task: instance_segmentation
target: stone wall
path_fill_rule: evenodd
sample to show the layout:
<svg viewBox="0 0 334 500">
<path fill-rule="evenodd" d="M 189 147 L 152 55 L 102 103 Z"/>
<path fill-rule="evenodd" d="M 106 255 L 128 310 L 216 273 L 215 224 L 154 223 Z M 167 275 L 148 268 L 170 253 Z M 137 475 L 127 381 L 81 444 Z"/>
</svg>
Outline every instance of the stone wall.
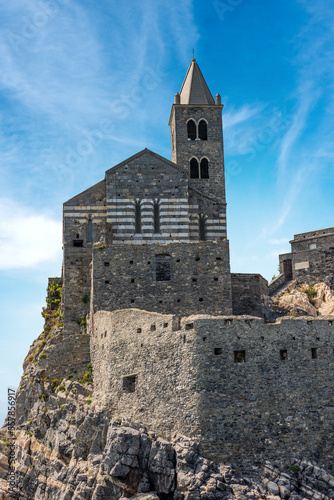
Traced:
<svg viewBox="0 0 334 500">
<path fill-rule="evenodd" d="M 227 240 L 222 242 L 188 243 L 174 243 L 163 245 L 156 244 L 140 245 L 112 245 L 93 249 L 92 307 L 94 311 L 102 310 L 111 311 L 119 309 L 136 308 L 168 314 L 180 314 L 187 315 L 192 313 L 215 314 L 232 314 L 231 291 L 231 282 L 229 264 L 229 244 Z M 169 272 L 164 275 L 164 270 Z"/>
<path fill-rule="evenodd" d="M 324 461 L 333 469 L 334 449 L 333 429 L 334 415 L 333 385 L 334 381 L 334 321 L 330 319 L 283 319 L 273 324 L 267 324 L 261 319 L 250 317 L 215 317 L 193 316 L 180 319 L 180 330 L 174 317 L 161 315 L 132 310 L 111 312 L 97 312 L 94 317 L 94 331 L 91 342 L 91 349 L 96 397 L 100 404 L 111 408 L 115 417 L 125 416 L 144 423 L 151 429 L 166 437 L 179 428 L 186 434 L 201 440 L 201 453 L 212 459 L 225 462 L 241 462 L 250 465 L 258 465 L 268 459 L 290 465 L 294 454 L 308 455 Z"/>
<path fill-rule="evenodd" d="M 80 318 L 84 318 L 89 312 L 91 285 L 91 270 L 92 248 L 87 248 L 65 247 L 64 252 L 63 279 L 62 306 L 64 329 L 64 335 L 72 334 L 81 332 L 79 323 Z"/>
<path fill-rule="evenodd" d="M 240 315 L 245 314 L 253 316 L 257 316 L 262 318 L 266 317 L 268 313 L 268 309 L 267 305 L 268 301 L 268 282 L 259 274 L 248 274 L 234 273 L 231 274 L 232 296 L 232 306 L 234 315 Z"/>
<path fill-rule="evenodd" d="M 174 430 L 186 435 L 198 435 L 198 416 L 197 412 L 198 400 L 195 396 L 196 388 L 197 371 L 193 358 L 193 331 L 189 332 L 186 325 L 181 326 L 177 317 L 130 309 L 131 310 L 110 312 L 100 311 L 94 315 L 94 330 L 91 336 L 91 354 L 93 367 L 94 387 L 93 398 L 101 408 L 110 408 L 115 417 L 140 422 L 163 437 L 169 438 Z"/>
</svg>

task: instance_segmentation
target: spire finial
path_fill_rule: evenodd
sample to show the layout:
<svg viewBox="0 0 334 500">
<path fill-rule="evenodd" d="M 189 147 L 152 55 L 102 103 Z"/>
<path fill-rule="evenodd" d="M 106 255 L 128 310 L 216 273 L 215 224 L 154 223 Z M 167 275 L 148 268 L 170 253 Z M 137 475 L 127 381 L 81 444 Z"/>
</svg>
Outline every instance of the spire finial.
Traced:
<svg viewBox="0 0 334 500">
<path fill-rule="evenodd" d="M 193 55 L 192 62 L 196 62 L 196 60 L 194 56 L 195 52 L 195 50 L 193 47 Z"/>
</svg>

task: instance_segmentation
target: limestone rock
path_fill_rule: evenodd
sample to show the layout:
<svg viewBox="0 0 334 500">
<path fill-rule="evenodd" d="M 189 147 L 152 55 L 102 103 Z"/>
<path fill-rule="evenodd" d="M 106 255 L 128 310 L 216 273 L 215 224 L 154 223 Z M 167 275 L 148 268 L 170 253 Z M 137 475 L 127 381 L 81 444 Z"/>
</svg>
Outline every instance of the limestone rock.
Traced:
<svg viewBox="0 0 334 500">
<path fill-rule="evenodd" d="M 294 314 L 299 314 L 312 316 L 317 317 L 317 312 L 314 306 L 310 303 L 306 294 L 301 292 L 297 290 L 293 290 L 292 292 L 282 295 L 279 299 L 279 307 L 289 310 L 291 314 L 296 313 Z"/>
</svg>

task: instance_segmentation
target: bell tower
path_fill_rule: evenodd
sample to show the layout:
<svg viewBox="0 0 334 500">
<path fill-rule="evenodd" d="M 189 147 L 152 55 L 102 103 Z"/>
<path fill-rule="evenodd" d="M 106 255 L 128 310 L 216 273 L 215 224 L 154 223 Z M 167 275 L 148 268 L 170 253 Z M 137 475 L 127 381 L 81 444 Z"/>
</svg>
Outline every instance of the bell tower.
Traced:
<svg viewBox="0 0 334 500">
<path fill-rule="evenodd" d="M 195 58 L 192 60 L 180 92 L 175 95 L 169 123 L 171 130 L 172 161 L 187 168 L 189 172 L 190 182 L 190 187 L 220 204 L 226 205 L 224 169 L 223 133 L 222 126 L 222 109 L 221 98 L 218 93 L 214 100 Z"/>
</svg>

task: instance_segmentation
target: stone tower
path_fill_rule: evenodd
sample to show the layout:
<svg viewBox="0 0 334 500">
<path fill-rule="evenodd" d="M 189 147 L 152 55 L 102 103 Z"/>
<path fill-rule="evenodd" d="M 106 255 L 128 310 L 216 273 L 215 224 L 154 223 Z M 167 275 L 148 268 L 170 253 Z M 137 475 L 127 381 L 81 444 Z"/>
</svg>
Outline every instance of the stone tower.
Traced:
<svg viewBox="0 0 334 500">
<path fill-rule="evenodd" d="M 224 157 L 223 142 L 221 97 L 218 93 L 214 100 L 206 82 L 195 59 L 192 60 L 180 92 L 176 93 L 169 124 L 171 128 L 172 161 L 189 169 L 190 182 L 189 186 L 215 202 L 223 205 L 226 213 L 226 204 L 224 170 Z"/>
</svg>

